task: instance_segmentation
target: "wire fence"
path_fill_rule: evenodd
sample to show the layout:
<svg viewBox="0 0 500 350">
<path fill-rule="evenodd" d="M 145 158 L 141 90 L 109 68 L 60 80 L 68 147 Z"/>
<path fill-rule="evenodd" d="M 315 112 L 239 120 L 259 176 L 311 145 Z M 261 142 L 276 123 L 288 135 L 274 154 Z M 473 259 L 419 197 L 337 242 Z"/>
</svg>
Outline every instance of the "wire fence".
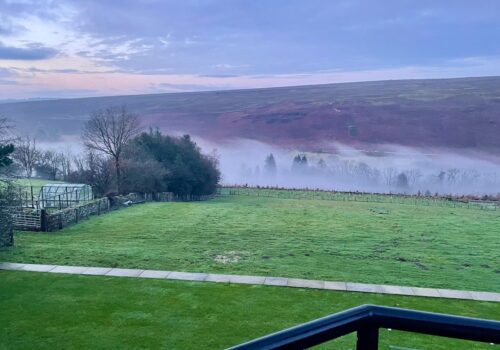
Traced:
<svg viewBox="0 0 500 350">
<path fill-rule="evenodd" d="M 499 201 L 485 200 L 449 198 L 436 196 L 425 196 L 394 194 L 331 191 L 323 190 L 295 189 L 241 187 L 232 186 L 230 187 L 219 187 L 217 194 L 220 196 L 229 196 L 234 195 L 289 199 L 318 200 L 324 200 L 354 202 L 379 203 L 387 203 L 408 205 L 436 207 L 461 208 L 487 210 L 500 210 L 500 205 Z"/>
</svg>

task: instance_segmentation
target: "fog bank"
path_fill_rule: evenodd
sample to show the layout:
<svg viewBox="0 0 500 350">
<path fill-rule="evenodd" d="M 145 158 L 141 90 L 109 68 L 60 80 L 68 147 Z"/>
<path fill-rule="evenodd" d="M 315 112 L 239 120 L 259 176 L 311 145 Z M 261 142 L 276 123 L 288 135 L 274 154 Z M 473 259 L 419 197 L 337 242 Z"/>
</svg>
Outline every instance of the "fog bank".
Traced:
<svg viewBox="0 0 500 350">
<path fill-rule="evenodd" d="M 362 150 L 341 144 L 332 144 L 328 149 L 336 149 L 336 153 L 318 153 L 302 152 L 296 149 L 288 149 L 248 139 L 240 139 L 218 143 L 211 142 L 198 137 L 193 137 L 205 154 L 215 155 L 218 159 L 222 175 L 221 184 L 227 185 L 269 186 L 273 187 L 322 189 L 327 190 L 390 193 L 460 195 L 500 195 L 500 157 L 470 151 L 446 150 L 425 150 L 393 145 L 364 146 Z M 84 148 L 79 139 L 74 138 L 62 141 L 36 144 L 41 148 L 65 153 L 69 156 L 81 154 Z M 275 170 L 266 167 L 266 158 L 272 153 L 275 163 Z M 305 157 L 306 163 L 293 162 L 297 156 Z"/>
<path fill-rule="evenodd" d="M 315 188 L 331 190 L 368 192 L 422 194 L 485 195 L 500 195 L 500 160 L 481 154 L 460 154 L 456 151 L 432 150 L 421 150 L 393 145 L 377 146 L 380 151 L 368 148 L 361 150 L 340 144 L 335 144 L 336 153 L 311 153 L 282 148 L 250 140 L 241 139 L 218 145 L 200 139 L 196 140 L 206 153 L 215 152 L 219 160 L 222 174 L 222 185 L 270 186 L 296 188 Z M 266 166 L 266 157 L 272 154 L 276 164 L 275 168 Z"/>
</svg>

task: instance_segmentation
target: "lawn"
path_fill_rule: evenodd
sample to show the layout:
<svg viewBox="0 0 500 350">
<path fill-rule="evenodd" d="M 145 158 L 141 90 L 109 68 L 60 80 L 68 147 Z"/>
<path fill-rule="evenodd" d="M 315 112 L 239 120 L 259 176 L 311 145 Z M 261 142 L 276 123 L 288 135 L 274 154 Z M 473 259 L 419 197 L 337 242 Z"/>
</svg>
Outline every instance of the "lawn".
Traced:
<svg viewBox="0 0 500 350">
<path fill-rule="evenodd" d="M 285 328 L 352 307 L 367 303 L 494 319 L 500 312 L 500 303 L 494 303 L 409 297 L 258 286 L 137 279 L 95 276 L 82 276 L 6 271 L 0 271 L 0 349 L 65 349 L 86 348 L 90 349 L 151 348 L 178 349 L 221 349 Z M 491 345 L 385 330 L 381 330 L 381 349 L 393 348 L 432 349 L 491 349 Z M 320 347 L 326 349 L 352 349 L 355 339 L 353 334 Z"/>
<path fill-rule="evenodd" d="M 47 184 L 54 183 L 64 183 L 64 181 L 57 181 L 49 180 L 34 178 L 29 179 L 25 178 L 22 179 L 18 179 L 17 178 L 16 183 L 21 186 L 29 186 L 40 187 Z"/>
<path fill-rule="evenodd" d="M 228 196 L 205 202 L 144 204 L 86 220 L 79 224 L 55 233 L 18 233 L 15 237 L 15 247 L 0 250 L 0 261 L 123 267 L 186 271 L 249 274 L 419 286 L 491 291 L 500 292 L 500 212 L 458 208 L 417 206 L 404 204 L 348 202 L 268 198 L 247 196 Z"/>
</svg>

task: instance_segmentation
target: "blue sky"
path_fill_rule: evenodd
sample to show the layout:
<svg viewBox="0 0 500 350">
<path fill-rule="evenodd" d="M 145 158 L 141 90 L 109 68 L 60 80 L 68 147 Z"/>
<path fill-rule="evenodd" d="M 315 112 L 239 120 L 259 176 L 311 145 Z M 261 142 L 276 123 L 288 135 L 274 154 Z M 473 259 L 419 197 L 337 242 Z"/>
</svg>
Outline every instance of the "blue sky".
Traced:
<svg viewBox="0 0 500 350">
<path fill-rule="evenodd" d="M 453 0 L 448 1 L 404 0 L 393 1 L 261 0 L 202 0 L 194 1 L 115 0 L 56 1 L 32 0 L 0 0 L 0 98 L 69 97 L 243 88 L 389 79 L 426 78 L 500 75 L 500 0 Z"/>
</svg>

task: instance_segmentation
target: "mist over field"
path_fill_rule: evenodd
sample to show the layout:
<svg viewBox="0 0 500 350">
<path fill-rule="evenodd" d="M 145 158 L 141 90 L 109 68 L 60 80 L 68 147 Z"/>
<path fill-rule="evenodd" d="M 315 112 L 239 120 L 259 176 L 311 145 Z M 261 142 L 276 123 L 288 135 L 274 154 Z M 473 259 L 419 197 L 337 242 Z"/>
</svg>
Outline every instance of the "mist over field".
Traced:
<svg viewBox="0 0 500 350">
<path fill-rule="evenodd" d="M 368 145 L 357 148 L 339 143 L 332 143 L 329 148 L 337 151 L 328 153 L 303 152 L 298 149 L 287 148 L 248 139 L 235 139 L 218 143 L 194 136 L 193 138 L 205 154 L 215 156 L 218 160 L 222 176 L 221 185 L 261 186 L 367 192 L 388 193 L 458 195 L 500 195 L 500 158 L 490 154 L 468 150 L 421 149 L 395 145 Z M 64 153 L 71 158 L 84 152 L 84 147 L 79 138 L 73 137 L 61 142 L 41 142 L 37 144 L 40 148 Z M 271 153 L 274 157 L 276 166 L 275 170 L 266 167 L 266 159 Z M 296 156 L 305 157 L 307 163 L 293 163 Z"/>
<path fill-rule="evenodd" d="M 217 157 L 222 175 L 221 184 L 226 185 L 321 189 L 329 190 L 387 193 L 458 195 L 500 195 L 500 158 L 487 154 L 478 152 L 436 149 L 427 150 L 394 145 L 377 146 L 376 150 L 373 146 L 357 148 L 337 143 L 330 145 L 337 151 L 333 153 L 324 153 L 302 152 L 297 149 L 289 149 L 249 139 L 237 139 L 216 143 L 197 137 L 193 137 L 204 153 Z M 38 142 L 39 148 L 62 152 L 70 156 L 79 155 L 85 150 L 78 137 L 62 142 Z M 266 157 L 271 154 L 274 156 L 276 167 L 274 171 L 266 166 Z M 305 156 L 307 163 L 293 164 L 296 156 Z"/>
<path fill-rule="evenodd" d="M 304 153 L 297 150 L 287 149 L 252 140 L 238 139 L 219 145 L 201 140 L 197 140 L 206 153 L 212 152 L 218 157 L 222 174 L 222 185 L 273 186 L 291 188 L 315 188 L 332 190 L 391 193 L 423 194 L 484 195 L 498 195 L 500 191 L 500 160 L 489 155 L 484 155 L 477 153 L 468 153 L 460 154 L 456 151 L 435 150 L 431 151 L 392 145 L 383 146 L 383 150 L 374 151 L 365 149 L 360 150 L 341 144 L 335 144 L 336 153 Z M 270 154 L 274 155 L 277 170 L 267 169 L 265 159 Z M 294 164 L 294 159 L 297 155 L 306 157 L 308 163 Z"/>
</svg>

